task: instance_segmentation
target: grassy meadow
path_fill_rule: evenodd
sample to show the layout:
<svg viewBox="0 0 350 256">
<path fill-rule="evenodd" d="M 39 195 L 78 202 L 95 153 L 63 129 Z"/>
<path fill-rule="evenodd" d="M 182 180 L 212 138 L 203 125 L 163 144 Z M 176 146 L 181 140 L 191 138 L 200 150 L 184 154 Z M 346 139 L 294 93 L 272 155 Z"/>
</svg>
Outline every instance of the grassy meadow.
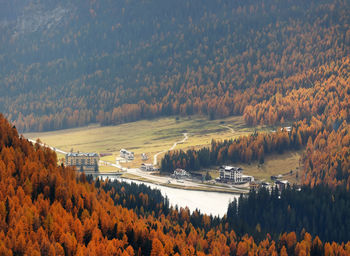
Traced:
<svg viewBox="0 0 350 256">
<path fill-rule="evenodd" d="M 245 125 L 243 118 L 238 116 L 215 120 L 209 120 L 205 117 L 181 117 L 177 118 L 173 117 L 150 120 L 145 120 L 113 126 L 107 126 L 103 127 L 95 125 L 79 128 L 39 133 L 30 133 L 24 134 L 25 137 L 33 139 L 39 138 L 42 142 L 68 152 L 69 151 L 108 153 L 112 155 L 101 158 L 106 161 L 114 162 L 119 155 L 120 149 L 124 148 L 135 153 L 135 160 L 131 162 L 121 164 L 126 167 L 139 167 L 142 162 L 141 157 L 141 153 L 146 153 L 149 158 L 146 162 L 153 163 L 153 157 L 156 153 L 168 150 L 175 142 L 180 141 L 184 138 L 183 133 L 188 133 L 188 138 L 184 143 L 176 145 L 175 149 L 199 148 L 205 146 L 210 145 L 212 139 L 219 140 L 234 138 L 244 135 L 248 135 L 256 130 L 262 132 L 271 130 L 266 127 L 249 127 Z M 240 164 L 244 169 L 245 174 L 252 175 L 258 179 L 269 180 L 271 175 L 284 174 L 299 167 L 299 160 L 301 152 L 288 152 L 281 155 L 275 155 L 266 157 L 264 165 L 260 166 L 256 163 L 249 164 Z M 115 171 L 115 167 L 101 166 L 100 170 L 104 172 Z M 213 170 L 210 174 L 214 177 L 218 176 L 218 171 Z M 159 163 L 164 154 L 160 154 L 157 159 Z M 295 172 L 294 175 L 287 179 L 295 181 Z M 58 154 L 59 159 L 65 156 Z"/>
<path fill-rule="evenodd" d="M 253 176 L 257 180 L 271 182 L 271 176 L 283 175 L 282 179 L 285 179 L 289 181 L 293 184 L 294 183 L 298 184 L 301 180 L 297 179 L 296 174 L 300 175 L 299 170 L 300 170 L 299 160 L 304 150 L 299 151 L 288 151 L 282 154 L 276 154 L 270 155 L 265 157 L 265 163 L 261 166 L 256 160 L 250 164 L 240 163 L 231 165 L 239 165 L 243 170 L 243 174 Z M 199 173 L 204 174 L 208 171 L 213 179 L 217 178 L 219 175 L 218 167 L 214 168 L 204 169 L 198 172 Z M 302 178 L 300 176 L 298 178 Z M 292 173 L 289 172 L 292 171 Z"/>
<path fill-rule="evenodd" d="M 113 126 L 108 126 L 102 127 L 95 125 L 79 128 L 39 133 L 30 133 L 24 134 L 25 137 L 33 139 L 39 138 L 42 142 L 65 151 L 72 151 L 106 153 L 112 153 L 113 155 L 102 158 L 108 161 L 115 161 L 115 157 L 119 155 L 119 150 L 124 148 L 135 153 L 135 160 L 130 164 L 141 164 L 140 153 L 146 153 L 149 157 L 148 162 L 152 162 L 154 154 L 171 148 L 174 143 L 183 139 L 183 133 L 188 133 L 188 139 L 185 143 L 176 145 L 176 149 L 186 149 L 192 147 L 201 147 L 210 144 L 212 139 L 221 140 L 248 134 L 254 131 L 254 129 L 245 125 L 242 117 L 233 117 L 211 121 L 204 117 L 178 118 L 173 117 L 153 120 L 146 120 Z M 227 127 L 233 128 L 233 131 Z M 259 126 L 257 129 L 262 130 Z M 161 159 L 162 155 L 157 158 Z"/>
<path fill-rule="evenodd" d="M 265 157 L 265 162 L 263 165 L 259 165 L 258 162 L 254 162 L 251 164 L 239 164 L 244 170 L 244 174 L 253 175 L 255 179 L 267 181 L 269 182 L 272 175 L 278 175 L 282 174 L 284 179 L 288 180 L 292 183 L 299 183 L 299 180 L 296 179 L 296 174 L 300 169 L 299 160 L 303 152 L 302 150 L 298 151 L 289 151 L 282 154 L 278 154 L 270 155 Z M 289 172 L 292 171 L 292 173 Z"/>
</svg>

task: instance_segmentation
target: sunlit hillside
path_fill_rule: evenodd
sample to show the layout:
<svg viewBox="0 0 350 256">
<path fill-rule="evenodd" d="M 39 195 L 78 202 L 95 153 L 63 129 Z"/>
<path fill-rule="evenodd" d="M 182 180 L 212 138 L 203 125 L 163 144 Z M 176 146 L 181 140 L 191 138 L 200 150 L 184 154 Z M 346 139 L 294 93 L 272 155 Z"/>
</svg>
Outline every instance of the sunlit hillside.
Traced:
<svg viewBox="0 0 350 256">
<path fill-rule="evenodd" d="M 312 88 L 318 77 L 306 75 L 323 65 L 329 65 L 349 55 L 350 32 L 349 27 L 349 2 L 328 0 L 320 1 L 273 1 L 224 1 L 220 0 L 190 1 L 114 1 L 110 0 L 96 1 L 52 1 L 16 0 L 0 2 L 0 64 L 2 68 L 0 76 L 0 111 L 13 121 L 20 131 L 40 131 L 83 126 L 90 123 L 113 124 L 161 116 L 203 114 L 211 119 L 244 113 L 246 108 L 274 99 L 276 93 L 283 95 L 294 89 Z M 272 112 L 271 123 L 279 121 L 279 116 Z"/>
</svg>

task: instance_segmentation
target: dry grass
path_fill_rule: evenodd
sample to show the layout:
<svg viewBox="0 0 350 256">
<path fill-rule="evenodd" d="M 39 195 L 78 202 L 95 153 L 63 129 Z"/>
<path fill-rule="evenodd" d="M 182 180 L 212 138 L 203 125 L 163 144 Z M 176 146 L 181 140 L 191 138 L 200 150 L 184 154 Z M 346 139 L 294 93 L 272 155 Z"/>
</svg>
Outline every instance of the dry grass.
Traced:
<svg viewBox="0 0 350 256">
<path fill-rule="evenodd" d="M 242 135 L 246 135 L 253 132 L 253 128 L 245 126 L 244 122 L 242 117 L 233 117 L 211 121 L 204 117 L 180 118 L 177 120 L 174 118 L 164 118 L 153 120 L 146 120 L 113 126 L 101 127 L 96 125 L 80 128 L 40 133 L 33 133 L 23 134 L 28 138 L 35 139 L 39 138 L 42 142 L 66 151 L 72 150 L 83 152 L 112 153 L 112 155 L 101 158 L 107 161 L 114 162 L 119 155 L 119 151 L 122 147 L 135 153 L 135 160 L 129 163 L 122 165 L 128 167 L 138 167 L 142 162 L 140 155 L 145 152 L 149 157 L 148 163 L 152 163 L 154 154 L 170 148 L 175 142 L 183 139 L 183 133 L 189 133 L 189 138 L 185 143 L 177 145 L 176 149 L 180 149 L 197 148 L 209 145 L 212 139 L 220 140 L 234 138 Z M 234 133 L 226 127 L 222 126 L 228 126 L 234 129 Z M 254 129 L 264 130 L 261 126 Z M 158 162 L 162 157 L 162 155 L 158 155 Z"/>
<path fill-rule="evenodd" d="M 238 165 L 244 169 L 243 173 L 247 175 L 255 176 L 255 179 L 269 181 L 271 181 L 270 177 L 273 175 L 275 176 L 280 174 L 284 175 L 292 171 L 292 175 L 289 174 L 282 177 L 286 179 L 292 183 L 298 183 L 298 180 L 296 178 L 296 174 L 302 166 L 299 166 L 299 160 L 302 154 L 302 151 L 290 151 L 283 154 L 276 154 L 265 157 L 265 162 L 263 165 L 259 166 L 257 162 L 255 162 L 249 165 L 247 164 L 242 164 Z"/>
<path fill-rule="evenodd" d="M 121 171 L 117 168 L 112 166 L 101 166 L 100 164 L 99 168 L 99 172 L 106 173 L 114 173 L 119 172 Z"/>
<path fill-rule="evenodd" d="M 161 151 L 169 149 L 175 142 L 183 140 L 183 133 L 188 133 L 189 137 L 185 143 L 177 145 L 175 149 L 199 148 L 210 145 L 212 139 L 219 140 L 230 139 L 249 134 L 256 130 L 264 132 L 270 130 L 265 127 L 258 127 L 252 128 L 245 125 L 242 117 L 233 117 L 211 121 L 204 117 L 180 118 L 177 120 L 174 118 L 164 118 L 153 120 L 146 120 L 113 126 L 101 127 L 96 125 L 80 128 L 41 133 L 31 133 L 25 134 L 25 137 L 33 139 L 39 138 L 42 142 L 66 151 L 71 150 L 85 152 L 112 153 L 112 155 L 103 157 L 102 160 L 111 162 L 115 162 L 121 148 L 125 148 L 135 153 L 135 161 L 121 164 L 127 168 L 138 167 L 142 164 L 141 153 L 145 153 L 149 156 L 148 163 L 153 163 L 153 155 Z M 269 181 L 272 175 L 284 174 L 293 170 L 293 174 L 284 177 L 293 183 L 297 182 L 295 175 L 299 167 L 299 161 L 302 151 L 297 152 L 289 152 L 279 155 L 267 156 L 263 165 L 259 167 L 258 163 L 246 164 L 238 164 L 244 168 L 244 174 L 251 175 L 257 179 Z M 103 172 L 116 172 L 116 168 L 102 165 L 99 169 Z M 209 170 L 212 177 L 215 178 L 219 176 L 218 170 Z M 64 155 L 58 154 L 59 159 L 64 158 Z M 158 162 L 162 158 L 163 154 L 158 156 Z M 207 170 L 203 170 L 200 172 L 205 174 Z"/>
<path fill-rule="evenodd" d="M 102 160 L 111 162 L 115 162 L 121 148 L 125 148 L 135 153 L 135 161 L 121 164 L 127 168 L 138 167 L 142 164 L 141 153 L 146 153 L 149 158 L 146 162 L 153 163 L 153 155 L 161 151 L 169 149 L 175 142 L 183 140 L 183 133 L 188 133 L 189 137 L 185 143 L 177 145 L 175 149 L 199 148 L 210 145 L 212 139 L 219 140 L 230 139 L 249 134 L 256 130 L 264 132 L 270 129 L 262 126 L 253 128 L 245 125 L 242 117 L 233 117 L 211 121 L 204 117 L 180 118 L 177 120 L 174 118 L 164 118 L 153 120 L 146 120 L 113 126 L 101 127 L 96 125 L 80 128 L 41 133 L 31 133 L 25 134 L 25 137 L 33 139 L 39 138 L 42 142 L 66 151 L 71 150 L 85 152 L 112 153 L 112 155 L 103 157 Z M 281 155 L 267 156 L 263 165 L 259 166 L 257 162 L 250 164 L 239 164 L 244 170 L 244 174 L 251 175 L 260 180 L 270 181 L 271 175 L 285 174 L 293 170 L 293 174 L 283 177 L 294 183 L 297 182 L 295 174 L 299 167 L 299 161 L 302 151 L 296 152 L 287 152 Z M 99 169 L 103 172 L 116 172 L 116 168 L 102 165 Z M 216 179 L 219 175 L 217 168 L 209 170 L 212 177 Z M 64 158 L 64 155 L 58 154 L 59 159 Z M 162 158 L 163 154 L 158 156 L 158 162 Z M 205 169 L 200 172 L 205 174 L 207 170 Z"/>
<path fill-rule="evenodd" d="M 278 154 L 270 155 L 265 157 L 265 162 L 263 165 L 259 165 L 257 161 L 250 164 L 236 163 L 238 164 L 231 164 L 234 166 L 238 166 L 243 168 L 243 174 L 253 176 L 257 180 L 266 181 L 271 182 L 271 176 L 276 176 L 282 173 L 283 178 L 294 184 L 294 183 L 298 184 L 300 182 L 296 177 L 296 173 L 300 171 L 301 166 L 299 166 L 299 160 L 303 152 L 302 150 L 298 151 L 289 151 L 282 154 Z M 197 172 L 205 175 L 207 171 L 208 171 L 213 179 L 218 178 L 219 176 L 219 166 L 208 169 L 207 168 Z M 289 172 L 292 171 L 292 174 Z"/>
</svg>

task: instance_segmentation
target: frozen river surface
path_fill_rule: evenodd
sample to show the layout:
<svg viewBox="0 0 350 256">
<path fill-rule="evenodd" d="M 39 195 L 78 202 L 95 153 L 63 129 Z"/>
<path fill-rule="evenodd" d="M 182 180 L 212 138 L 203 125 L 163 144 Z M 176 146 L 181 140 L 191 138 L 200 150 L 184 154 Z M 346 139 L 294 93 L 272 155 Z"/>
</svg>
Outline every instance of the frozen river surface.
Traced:
<svg viewBox="0 0 350 256">
<path fill-rule="evenodd" d="M 188 207 L 192 213 L 196 209 L 200 209 L 201 213 L 210 214 L 222 217 L 225 213 L 226 215 L 229 202 L 234 200 L 234 197 L 238 199 L 239 195 L 237 194 L 224 193 L 212 192 L 199 191 L 179 189 L 167 187 L 139 181 L 133 181 L 126 179 L 122 179 L 122 181 L 130 183 L 131 182 L 138 184 L 142 183 L 149 186 L 153 189 L 157 189 L 161 192 L 164 197 L 167 196 L 171 205 L 181 207 Z M 100 178 L 105 178 L 104 176 Z"/>
</svg>

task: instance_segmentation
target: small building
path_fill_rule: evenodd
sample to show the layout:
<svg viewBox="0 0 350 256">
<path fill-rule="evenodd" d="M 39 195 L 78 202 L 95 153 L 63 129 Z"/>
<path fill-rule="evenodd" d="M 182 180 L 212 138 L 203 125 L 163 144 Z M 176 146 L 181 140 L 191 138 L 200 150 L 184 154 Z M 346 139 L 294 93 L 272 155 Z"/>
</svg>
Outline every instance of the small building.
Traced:
<svg viewBox="0 0 350 256">
<path fill-rule="evenodd" d="M 141 154 L 141 159 L 144 161 L 148 160 L 148 156 L 144 153 Z"/>
<path fill-rule="evenodd" d="M 85 171 L 92 172 L 98 172 L 98 168 L 99 156 L 97 153 L 75 153 L 71 152 L 71 153 L 66 154 L 65 158 L 67 167 L 68 166 L 74 166 L 78 169 L 76 170 L 87 172 Z"/>
<path fill-rule="evenodd" d="M 134 152 L 127 151 L 126 149 L 121 149 L 120 152 L 120 157 L 124 158 L 128 160 L 134 160 Z"/>
<path fill-rule="evenodd" d="M 173 176 L 178 179 L 181 178 L 186 178 L 190 176 L 190 174 L 186 171 L 182 169 L 178 168 L 175 171 L 174 169 Z"/>
<path fill-rule="evenodd" d="M 248 183 L 253 182 L 254 182 L 254 177 L 253 176 L 245 175 L 242 174 L 241 176 L 242 180 L 242 182 L 250 182 Z"/>
<path fill-rule="evenodd" d="M 154 166 L 151 164 L 142 163 L 141 166 L 141 168 L 140 169 L 144 171 L 154 171 Z"/>
<path fill-rule="evenodd" d="M 242 177 L 242 173 L 243 169 L 239 167 L 225 166 L 221 166 L 219 170 L 220 174 L 220 180 L 226 182 L 240 183 L 243 182 Z"/>
<path fill-rule="evenodd" d="M 284 129 L 284 131 L 291 132 L 292 128 L 291 126 L 289 126 L 281 128 L 282 132 Z"/>
<path fill-rule="evenodd" d="M 286 180 L 277 180 L 276 179 L 275 184 L 280 191 L 284 189 L 288 186 L 289 182 Z"/>
</svg>

